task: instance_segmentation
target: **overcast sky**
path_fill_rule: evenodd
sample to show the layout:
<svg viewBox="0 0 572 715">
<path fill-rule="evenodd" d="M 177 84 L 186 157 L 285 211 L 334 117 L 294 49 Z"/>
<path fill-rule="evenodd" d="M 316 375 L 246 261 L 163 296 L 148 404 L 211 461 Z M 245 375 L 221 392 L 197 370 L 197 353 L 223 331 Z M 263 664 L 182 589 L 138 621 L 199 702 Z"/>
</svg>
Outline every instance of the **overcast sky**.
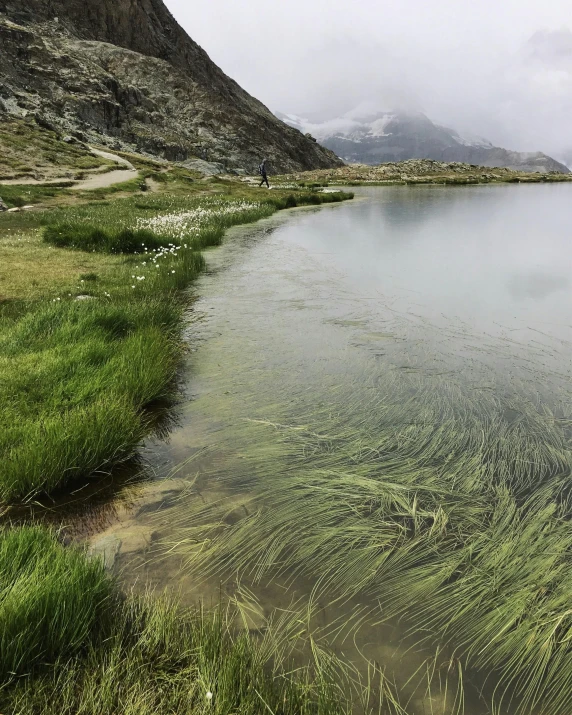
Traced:
<svg viewBox="0 0 572 715">
<path fill-rule="evenodd" d="M 409 108 L 422 110 L 433 120 L 460 130 L 479 134 L 508 149 L 542 150 L 562 158 L 568 151 L 572 161 L 572 0 L 359 0 L 353 3 L 345 0 L 165 0 L 177 20 L 223 70 L 274 111 L 302 114 L 317 113 L 327 118 L 339 116 L 366 99 L 384 109 Z"/>
</svg>

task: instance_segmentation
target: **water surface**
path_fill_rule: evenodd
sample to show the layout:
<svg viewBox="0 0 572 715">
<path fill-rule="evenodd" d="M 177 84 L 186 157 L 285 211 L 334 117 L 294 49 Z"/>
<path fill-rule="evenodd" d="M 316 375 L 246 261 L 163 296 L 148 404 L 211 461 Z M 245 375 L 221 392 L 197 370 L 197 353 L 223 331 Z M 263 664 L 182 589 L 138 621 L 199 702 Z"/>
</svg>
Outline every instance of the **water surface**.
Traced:
<svg viewBox="0 0 572 715">
<path fill-rule="evenodd" d="M 209 271 L 197 281 L 186 337 L 190 348 L 185 374 L 185 397 L 177 413 L 177 423 L 167 441 L 149 440 L 143 452 L 158 479 L 136 490 L 94 540 L 127 583 L 179 589 L 188 601 L 235 593 L 239 576 L 252 589 L 264 614 L 312 592 L 312 578 L 289 574 L 258 580 L 235 574 L 231 562 L 224 572 L 201 581 L 178 551 L 159 555 L 155 544 L 175 543 L 201 527 L 201 507 L 219 502 L 232 521 L 248 514 L 253 481 L 274 462 L 284 466 L 275 433 L 284 425 L 327 430 L 330 421 L 366 430 L 374 426 L 381 393 L 389 402 L 395 385 L 414 393 L 419 379 L 446 389 L 472 389 L 476 395 L 508 394 L 516 382 L 556 411 L 569 409 L 572 325 L 572 240 L 568 210 L 571 187 L 564 185 L 457 187 L 382 187 L 358 189 L 355 201 L 321 208 L 286 212 L 253 226 L 231 230 L 222 248 L 207 252 Z M 390 667 L 403 682 L 430 656 L 400 623 L 369 626 L 358 642 L 362 653 Z M 318 621 L 323 625 L 356 609 L 375 607 L 375 598 L 356 595 L 342 607 L 323 600 Z M 410 707 L 417 713 L 447 711 L 438 692 L 428 697 L 412 689 Z M 473 693 L 466 712 L 488 712 L 482 700 Z"/>
</svg>

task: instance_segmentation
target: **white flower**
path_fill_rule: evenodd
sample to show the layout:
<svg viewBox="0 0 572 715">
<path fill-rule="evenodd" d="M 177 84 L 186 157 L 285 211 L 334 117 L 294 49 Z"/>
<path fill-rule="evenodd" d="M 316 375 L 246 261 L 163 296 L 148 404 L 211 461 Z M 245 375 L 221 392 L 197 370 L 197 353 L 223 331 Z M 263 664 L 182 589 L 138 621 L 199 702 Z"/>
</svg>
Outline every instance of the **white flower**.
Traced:
<svg viewBox="0 0 572 715">
<path fill-rule="evenodd" d="M 213 697 L 213 693 L 210 691 L 209 690 L 206 694 L 206 696 L 207 700 L 211 701 Z"/>
<path fill-rule="evenodd" d="M 174 274 L 175 272 L 174 268 L 171 272 L 172 273 Z"/>
</svg>

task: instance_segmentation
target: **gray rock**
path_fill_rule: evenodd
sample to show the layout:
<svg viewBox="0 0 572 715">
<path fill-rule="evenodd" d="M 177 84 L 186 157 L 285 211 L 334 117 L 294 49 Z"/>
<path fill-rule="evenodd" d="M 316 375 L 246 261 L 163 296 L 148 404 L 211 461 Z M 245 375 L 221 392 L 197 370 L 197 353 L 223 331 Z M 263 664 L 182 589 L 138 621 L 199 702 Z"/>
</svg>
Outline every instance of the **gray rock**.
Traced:
<svg viewBox="0 0 572 715">
<path fill-rule="evenodd" d="M 267 155 L 275 172 L 297 171 L 341 166 L 342 162 L 331 152 L 279 120 L 263 105 L 222 72 L 176 22 L 162 0 L 32 0 L 9 2 L 0 0 L 0 75 L 3 83 L 10 87 L 11 98 L 3 100 L 8 112 L 23 116 L 29 111 L 53 121 L 71 137 L 89 127 L 90 138 L 97 133 L 103 143 L 109 138 L 120 142 L 129 148 L 173 161 L 181 161 L 199 155 L 208 163 L 241 168 L 254 173 L 262 158 Z M 57 15 L 59 24 L 52 22 Z"/>
<path fill-rule="evenodd" d="M 201 159 L 196 159 L 183 162 L 184 167 L 203 174 L 210 176 L 226 173 L 224 165 L 222 163 L 214 162 L 208 162 Z"/>
<path fill-rule="evenodd" d="M 112 569 L 115 564 L 116 559 L 121 549 L 122 541 L 117 535 L 112 533 L 113 534 L 104 535 L 93 542 L 89 548 L 88 552 L 90 556 L 95 557 L 102 558 L 105 566 L 108 569 Z"/>
</svg>

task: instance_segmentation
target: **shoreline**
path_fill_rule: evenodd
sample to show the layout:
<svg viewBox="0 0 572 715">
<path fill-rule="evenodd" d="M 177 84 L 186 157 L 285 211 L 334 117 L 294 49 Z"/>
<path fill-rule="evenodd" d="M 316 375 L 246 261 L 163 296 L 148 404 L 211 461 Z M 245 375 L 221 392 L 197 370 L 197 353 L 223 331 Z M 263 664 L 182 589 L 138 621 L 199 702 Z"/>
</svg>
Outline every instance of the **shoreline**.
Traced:
<svg viewBox="0 0 572 715">
<path fill-rule="evenodd" d="M 57 370 L 54 383 L 23 397 L 22 408 L 30 410 L 25 432 L 16 432 L 4 446 L 10 455 L 0 474 L 0 487 L 5 503 L 24 501 L 80 481 L 90 474 L 126 461 L 151 426 L 148 419 L 157 406 L 176 400 L 175 384 L 184 348 L 181 338 L 186 300 L 183 291 L 206 267 L 200 250 L 220 244 L 227 229 L 235 225 L 248 224 L 283 209 L 308 204 L 315 206 L 351 198 L 341 193 L 320 195 L 310 192 L 263 194 L 251 191 L 251 198 L 210 196 L 176 200 L 154 196 L 146 200 L 118 199 L 110 212 L 106 207 L 58 209 L 42 214 L 43 231 L 36 229 L 37 245 L 54 259 L 59 271 L 59 256 L 83 263 L 80 252 L 87 252 L 96 267 L 103 255 L 113 255 L 109 287 L 96 272 L 86 273 L 73 292 L 56 291 L 55 297 L 24 304 L 15 302 L 16 314 L 12 319 L 4 313 L 0 335 L 8 351 L 12 350 L 23 365 L 29 360 L 29 350 L 36 351 L 39 370 L 48 346 L 70 387 L 58 382 Z M 12 410 L 19 410 L 22 374 L 13 365 L 6 364 L 7 401 Z M 38 421 L 32 411 L 52 400 L 53 391 L 73 395 L 79 389 L 85 393 L 84 401 L 68 403 L 68 398 Z M 100 352 L 102 368 L 93 365 L 85 350 Z M 179 228 L 180 220 L 200 222 L 198 230 Z M 71 336 L 79 355 L 70 357 L 65 347 Z M 135 231 L 121 226 L 138 226 L 137 222 L 157 228 Z M 48 442 L 36 432 L 49 424 Z M 29 377 L 31 387 L 37 383 L 35 367 Z M 134 240 L 144 246 L 134 252 L 130 247 Z M 28 334 L 26 324 L 36 324 L 32 333 Z M 170 232 L 183 231 L 179 240 Z M 93 381 L 108 380 L 105 387 Z M 17 244 L 13 254 L 20 260 Z M 67 216 L 76 222 L 66 223 Z"/>
</svg>

